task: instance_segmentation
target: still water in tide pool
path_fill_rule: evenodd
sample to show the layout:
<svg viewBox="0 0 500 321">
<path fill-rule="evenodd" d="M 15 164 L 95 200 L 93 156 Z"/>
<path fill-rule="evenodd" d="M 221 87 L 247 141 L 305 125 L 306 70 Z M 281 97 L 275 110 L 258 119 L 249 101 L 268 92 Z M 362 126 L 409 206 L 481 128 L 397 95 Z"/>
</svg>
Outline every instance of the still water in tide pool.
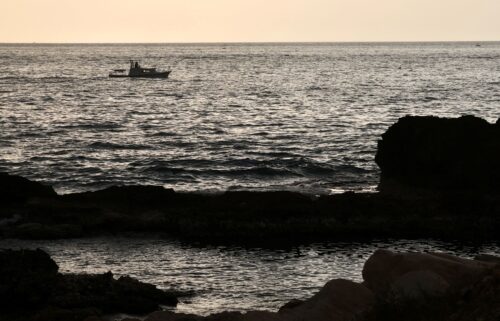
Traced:
<svg viewBox="0 0 500 321">
<path fill-rule="evenodd" d="M 284 189 L 315 193 L 328 193 L 333 190 L 372 189 L 377 184 L 379 172 L 374 161 L 377 141 L 388 126 L 406 114 L 449 116 L 473 114 L 494 122 L 499 117 L 500 91 L 500 42 L 482 43 L 268 44 L 46 45 L 0 45 L 0 170 L 21 175 L 51 184 L 63 193 L 103 188 L 115 184 L 155 184 L 186 191 L 259 190 Z M 143 65 L 172 69 L 171 79 L 111 79 L 106 76 L 111 69 L 128 68 L 128 59 L 139 59 Z"/>
<path fill-rule="evenodd" d="M 175 289 L 195 292 L 194 297 L 183 298 L 175 311 L 188 313 L 207 314 L 230 310 L 242 311 L 251 310 L 267 310 L 276 311 L 284 304 L 293 299 L 304 299 L 310 297 L 331 279 L 342 278 L 358 281 L 362 280 L 361 272 L 364 262 L 377 249 L 382 248 L 400 251 L 434 251 L 450 253 L 465 257 L 472 257 L 478 254 L 500 254 L 499 244 L 485 244 L 477 246 L 426 240 L 410 241 L 401 240 L 366 243 L 326 243 L 295 247 L 287 249 L 244 248 L 221 246 L 207 246 L 199 247 L 161 239 L 127 238 L 92 238 L 88 239 L 57 241 L 36 241 L 0 240 L 0 248 L 41 248 L 47 251 L 59 265 L 61 272 L 82 273 L 99 273 L 111 271 L 117 276 L 129 275 L 164 289 Z"/>
</svg>

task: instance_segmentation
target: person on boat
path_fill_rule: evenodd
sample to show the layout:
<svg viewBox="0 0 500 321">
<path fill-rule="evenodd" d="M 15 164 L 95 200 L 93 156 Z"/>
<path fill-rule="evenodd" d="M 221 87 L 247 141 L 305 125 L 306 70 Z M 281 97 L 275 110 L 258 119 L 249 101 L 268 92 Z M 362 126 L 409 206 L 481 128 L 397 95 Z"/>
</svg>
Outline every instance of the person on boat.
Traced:
<svg viewBox="0 0 500 321">
<path fill-rule="evenodd" d="M 140 68 L 138 61 L 136 61 L 135 64 L 135 68 L 138 69 Z"/>
</svg>

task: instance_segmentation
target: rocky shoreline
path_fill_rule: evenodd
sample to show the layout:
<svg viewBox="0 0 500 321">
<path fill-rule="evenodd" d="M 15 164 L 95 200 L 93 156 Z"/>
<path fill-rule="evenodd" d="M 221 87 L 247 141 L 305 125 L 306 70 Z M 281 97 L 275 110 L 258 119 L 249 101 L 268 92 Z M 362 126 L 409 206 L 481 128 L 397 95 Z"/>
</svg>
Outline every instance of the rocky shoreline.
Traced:
<svg viewBox="0 0 500 321">
<path fill-rule="evenodd" d="M 0 179 L 2 194 L 0 217 L 0 238 L 53 239 L 131 233 L 157 233 L 167 237 L 203 242 L 251 243 L 255 242 L 278 243 L 343 240 L 363 240 L 373 238 L 434 238 L 479 241 L 498 240 L 500 227 L 500 196 L 485 194 L 449 194 L 437 198 L 401 197 L 383 193 L 366 194 L 348 193 L 337 195 L 310 196 L 287 192 L 229 192 L 219 195 L 209 195 L 178 193 L 161 187 L 141 186 L 113 187 L 101 191 L 57 196 L 49 187 L 15 176 L 1 174 Z M 15 197 L 8 195 L 10 191 L 15 191 Z"/>
<path fill-rule="evenodd" d="M 373 238 L 433 238 L 480 242 L 500 239 L 500 122 L 493 124 L 471 116 L 454 119 L 444 119 L 433 117 L 405 117 L 389 129 L 380 142 L 376 160 L 381 169 L 381 180 L 378 193 L 346 193 L 338 195 L 306 195 L 288 192 L 230 192 L 214 195 L 182 193 L 156 186 L 115 186 L 100 191 L 59 195 L 51 187 L 14 175 L 0 174 L 0 238 L 43 239 L 57 239 L 128 233 L 158 233 L 166 237 L 198 242 L 257 243 L 267 246 L 316 241 L 349 240 L 365 240 Z M 379 250 L 366 263 L 363 272 L 364 282 L 360 284 L 345 280 L 332 280 L 311 300 L 290 302 L 277 312 L 224 313 L 205 317 L 158 311 L 147 317 L 145 321 L 254 320 L 272 321 L 327 320 L 440 320 L 459 321 L 472 320 L 495 321 L 500 319 L 500 265 L 498 257 L 485 257 L 468 260 L 440 254 L 395 253 Z M 112 274 L 92 276 L 60 276 L 54 263 L 44 252 L 0 251 L 0 295 L 2 320 L 76 320 L 97 321 L 105 313 L 121 312 L 144 313 L 159 309 L 160 304 L 176 304 L 175 296 L 129 278 L 114 279 Z"/>
<path fill-rule="evenodd" d="M 262 242 L 266 244 L 331 240 L 361 240 L 373 238 L 433 238 L 476 241 L 499 240 L 500 225 L 500 124 L 490 124 L 479 118 L 467 116 L 455 119 L 444 119 L 433 117 L 405 117 L 389 128 L 380 141 L 376 159 L 381 169 L 381 180 L 378 193 L 358 193 L 350 192 L 338 195 L 306 195 L 290 192 L 229 192 L 213 195 L 177 192 L 157 186 L 115 186 L 100 191 L 59 195 L 50 187 L 14 175 L 0 174 L 0 238 L 51 239 L 130 233 L 158 233 L 168 237 L 205 242 L 245 243 Z"/>
<path fill-rule="evenodd" d="M 329 321 L 416 320 L 427 321 L 438 320 L 461 321 L 472 320 L 495 321 L 500 318 L 500 257 L 484 255 L 473 260 L 460 258 L 440 253 L 395 253 L 379 249 L 368 259 L 363 268 L 363 283 L 339 279 L 330 281 L 316 294 L 308 300 L 293 300 L 282 307 L 278 312 L 254 311 L 245 313 L 233 312 L 220 313 L 204 317 L 159 310 L 161 305 L 175 306 L 178 294 L 161 291 L 150 285 L 125 277 L 115 280 L 111 273 L 99 275 L 66 275 L 58 273 L 57 266 L 46 253 L 40 250 L 0 251 L 0 319 L 7 321 L 68 321 L 104 321 L 103 315 L 112 313 L 151 314 L 145 317 L 145 321 L 298 321 L 302 320 Z M 122 321 L 139 321 L 139 319 L 126 318 Z"/>
<path fill-rule="evenodd" d="M 116 280 L 111 272 L 95 275 L 62 274 L 58 272 L 58 266 L 43 250 L 1 250 L 0 255 L 0 319 L 7 321 L 24 321 L 35 320 L 39 321 L 76 320 L 83 320 L 89 316 L 116 313 L 144 314 L 159 310 L 161 306 L 176 306 L 178 302 L 177 297 L 181 293 L 161 291 L 152 285 L 143 283 L 129 277 L 121 277 Z"/>
</svg>

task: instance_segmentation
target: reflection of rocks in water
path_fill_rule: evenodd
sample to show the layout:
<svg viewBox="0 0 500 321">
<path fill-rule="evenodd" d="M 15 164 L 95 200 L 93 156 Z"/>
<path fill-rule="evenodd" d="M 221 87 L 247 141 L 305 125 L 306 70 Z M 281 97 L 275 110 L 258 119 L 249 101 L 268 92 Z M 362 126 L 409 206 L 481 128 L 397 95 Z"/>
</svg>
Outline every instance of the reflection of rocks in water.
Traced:
<svg viewBox="0 0 500 321">
<path fill-rule="evenodd" d="M 71 275 L 58 273 L 58 266 L 46 253 L 40 250 L 5 250 L 0 252 L 0 320 L 35 320 L 39 321 L 70 320 L 82 320 L 87 316 L 106 313 L 126 313 L 141 314 L 151 312 L 159 309 L 159 305 L 175 306 L 177 302 L 176 294 L 162 291 L 152 285 L 143 283 L 129 277 L 121 277 L 115 281 L 111 272 L 98 275 Z"/>
</svg>

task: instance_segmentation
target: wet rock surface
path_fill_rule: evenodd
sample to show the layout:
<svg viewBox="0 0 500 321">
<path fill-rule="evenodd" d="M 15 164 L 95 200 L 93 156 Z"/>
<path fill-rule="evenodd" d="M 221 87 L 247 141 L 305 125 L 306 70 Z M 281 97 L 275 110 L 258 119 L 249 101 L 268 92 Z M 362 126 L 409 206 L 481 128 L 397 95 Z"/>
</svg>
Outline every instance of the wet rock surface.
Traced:
<svg viewBox="0 0 500 321">
<path fill-rule="evenodd" d="M 120 312 L 135 314 L 145 314 L 159 309 L 160 305 L 176 306 L 177 302 L 175 294 L 162 291 L 152 285 L 143 283 L 129 277 L 114 278 L 111 272 L 98 275 L 71 275 L 58 273 L 58 267 L 48 254 L 40 250 L 1 250 L 0 255 L 0 320 L 82 320 L 89 316 Z"/>
</svg>

